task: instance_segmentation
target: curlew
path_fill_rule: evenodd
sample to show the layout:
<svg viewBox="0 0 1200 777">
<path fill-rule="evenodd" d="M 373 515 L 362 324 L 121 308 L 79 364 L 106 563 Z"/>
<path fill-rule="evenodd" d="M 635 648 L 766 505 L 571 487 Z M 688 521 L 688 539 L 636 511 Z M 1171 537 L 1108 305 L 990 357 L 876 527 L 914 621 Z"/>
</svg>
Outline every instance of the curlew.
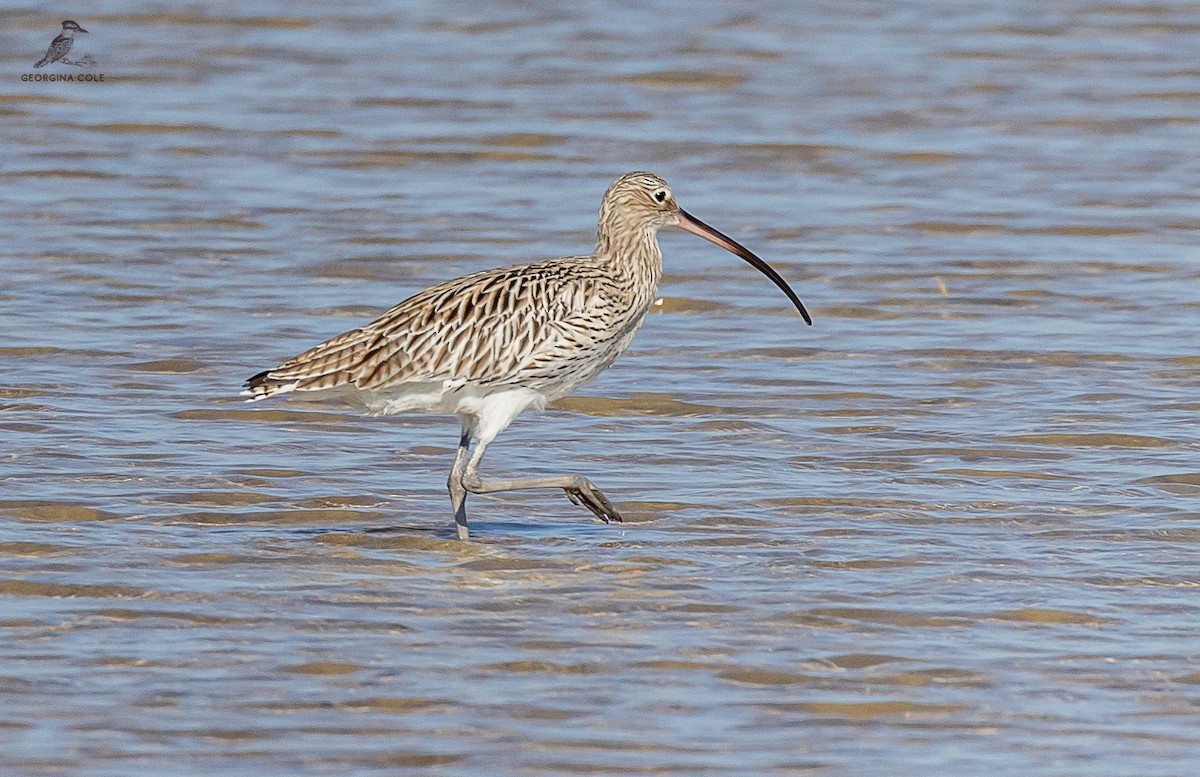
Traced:
<svg viewBox="0 0 1200 777">
<path fill-rule="evenodd" d="M 481 271 L 433 286 L 396 305 L 374 321 L 329 340 L 247 380 L 244 393 L 254 401 L 289 392 L 322 392 L 336 394 L 377 415 L 417 412 L 457 414 L 462 422 L 460 441 L 447 484 L 459 539 L 469 538 L 466 496 L 524 489 L 557 488 L 605 522 L 623 520 L 617 509 L 588 478 L 575 474 L 505 480 L 482 479 L 479 466 L 487 447 L 520 413 L 569 394 L 595 378 L 626 350 L 655 300 L 663 266 L 656 233 L 664 226 L 677 226 L 730 251 L 763 273 L 788 296 L 808 325 L 812 321 L 799 298 L 775 270 L 745 247 L 681 209 L 667 184 L 655 174 L 634 171 L 616 180 L 605 193 L 600 209 L 597 244 L 593 254 Z"/>
</svg>

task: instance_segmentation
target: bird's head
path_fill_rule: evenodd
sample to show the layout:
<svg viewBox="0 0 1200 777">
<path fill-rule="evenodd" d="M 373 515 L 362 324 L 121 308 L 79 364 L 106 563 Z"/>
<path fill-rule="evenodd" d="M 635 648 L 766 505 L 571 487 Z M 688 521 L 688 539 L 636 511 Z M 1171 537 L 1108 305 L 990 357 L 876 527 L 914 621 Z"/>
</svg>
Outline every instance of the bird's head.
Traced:
<svg viewBox="0 0 1200 777">
<path fill-rule="evenodd" d="M 622 176 L 613 183 L 605 193 L 601 208 L 600 227 L 602 234 L 607 230 L 630 233 L 648 230 L 655 233 L 660 227 L 679 224 L 679 209 L 667 183 L 656 175 L 645 172 L 633 172 Z"/>
<path fill-rule="evenodd" d="M 64 20 L 62 23 L 62 30 L 67 31 L 87 33 L 88 31 L 84 29 L 76 22 L 72 20 Z"/>
<path fill-rule="evenodd" d="M 697 235 L 738 256 L 764 274 L 787 295 L 807 323 L 811 325 L 811 318 L 799 298 L 782 277 L 768 264 L 743 246 L 680 208 L 668 184 L 659 176 L 646 172 L 633 172 L 622 176 L 609 187 L 602 201 L 599 224 L 599 245 L 611 247 L 636 243 L 646 235 L 652 240 L 655 233 L 663 226 L 677 226 L 686 231 Z"/>
</svg>

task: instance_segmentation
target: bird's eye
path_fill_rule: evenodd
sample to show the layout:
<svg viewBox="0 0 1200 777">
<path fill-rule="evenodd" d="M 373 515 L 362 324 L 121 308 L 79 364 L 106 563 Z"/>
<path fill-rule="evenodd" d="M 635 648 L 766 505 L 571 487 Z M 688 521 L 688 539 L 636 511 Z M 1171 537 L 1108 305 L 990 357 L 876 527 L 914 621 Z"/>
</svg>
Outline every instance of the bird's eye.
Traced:
<svg viewBox="0 0 1200 777">
<path fill-rule="evenodd" d="M 653 197 L 656 202 L 661 203 L 665 202 L 668 196 L 669 192 L 667 190 L 661 189 L 653 193 Z"/>
</svg>

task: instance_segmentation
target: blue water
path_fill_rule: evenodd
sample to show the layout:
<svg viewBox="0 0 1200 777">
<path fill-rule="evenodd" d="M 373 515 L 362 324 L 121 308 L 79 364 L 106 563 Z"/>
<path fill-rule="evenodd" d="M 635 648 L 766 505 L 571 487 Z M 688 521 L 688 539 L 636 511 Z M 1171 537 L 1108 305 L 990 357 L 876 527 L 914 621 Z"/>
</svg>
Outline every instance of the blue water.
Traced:
<svg viewBox="0 0 1200 777">
<path fill-rule="evenodd" d="M 1200 445 L 1196 438 L 1200 257 L 1197 246 L 1196 69 L 1200 14 L 1191 3 L 665 4 L 353 5 L 312 2 L 146 7 L 116 0 L 73 11 L 103 83 L 22 82 L 62 21 L 38 9 L 0 11 L 0 286 L 4 340 L 0 347 L 0 772 L 19 774 L 908 774 L 1187 775 L 1200 763 L 1196 588 L 1200 585 Z M 607 527 L 553 492 L 472 498 L 473 542 L 456 542 L 444 488 L 458 425 L 443 417 L 365 418 L 338 404 L 240 402 L 244 378 L 372 316 L 428 284 L 487 267 L 589 251 L 601 192 L 630 168 L 663 174 L 684 207 L 754 249 L 790 280 L 815 316 L 805 328 L 776 288 L 734 258 L 681 232 L 664 233 L 664 298 L 624 358 L 580 394 L 513 425 L 488 452 L 487 474 L 586 472 L 631 520 Z"/>
</svg>

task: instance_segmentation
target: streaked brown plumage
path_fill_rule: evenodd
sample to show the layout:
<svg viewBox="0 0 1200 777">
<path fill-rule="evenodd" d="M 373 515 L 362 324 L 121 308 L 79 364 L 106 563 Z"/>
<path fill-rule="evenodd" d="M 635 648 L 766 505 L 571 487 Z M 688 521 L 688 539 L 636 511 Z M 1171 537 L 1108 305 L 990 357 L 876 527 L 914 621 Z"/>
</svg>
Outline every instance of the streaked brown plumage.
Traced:
<svg viewBox="0 0 1200 777">
<path fill-rule="evenodd" d="M 288 392 L 337 392 L 375 413 L 388 414 L 411 411 L 457 413 L 464 419 L 458 454 L 448 483 L 460 538 L 468 537 L 465 503 L 466 492 L 483 493 L 521 488 L 558 487 L 605 521 L 621 519 L 618 511 L 590 481 L 578 475 L 508 481 L 482 481 L 477 470 L 485 448 L 520 412 L 566 395 L 594 378 L 627 348 L 655 298 L 663 267 L 655 234 L 661 226 L 678 225 L 737 254 L 773 279 L 811 323 L 799 299 L 772 269 L 746 249 L 680 209 L 663 179 L 638 171 L 621 177 L 606 192 L 600 211 L 597 248 L 594 254 L 482 271 L 431 287 L 400 303 L 369 324 L 334 338 L 248 380 L 246 393 L 253 401 Z M 478 444 L 468 461 L 467 452 L 473 440 Z"/>
</svg>

